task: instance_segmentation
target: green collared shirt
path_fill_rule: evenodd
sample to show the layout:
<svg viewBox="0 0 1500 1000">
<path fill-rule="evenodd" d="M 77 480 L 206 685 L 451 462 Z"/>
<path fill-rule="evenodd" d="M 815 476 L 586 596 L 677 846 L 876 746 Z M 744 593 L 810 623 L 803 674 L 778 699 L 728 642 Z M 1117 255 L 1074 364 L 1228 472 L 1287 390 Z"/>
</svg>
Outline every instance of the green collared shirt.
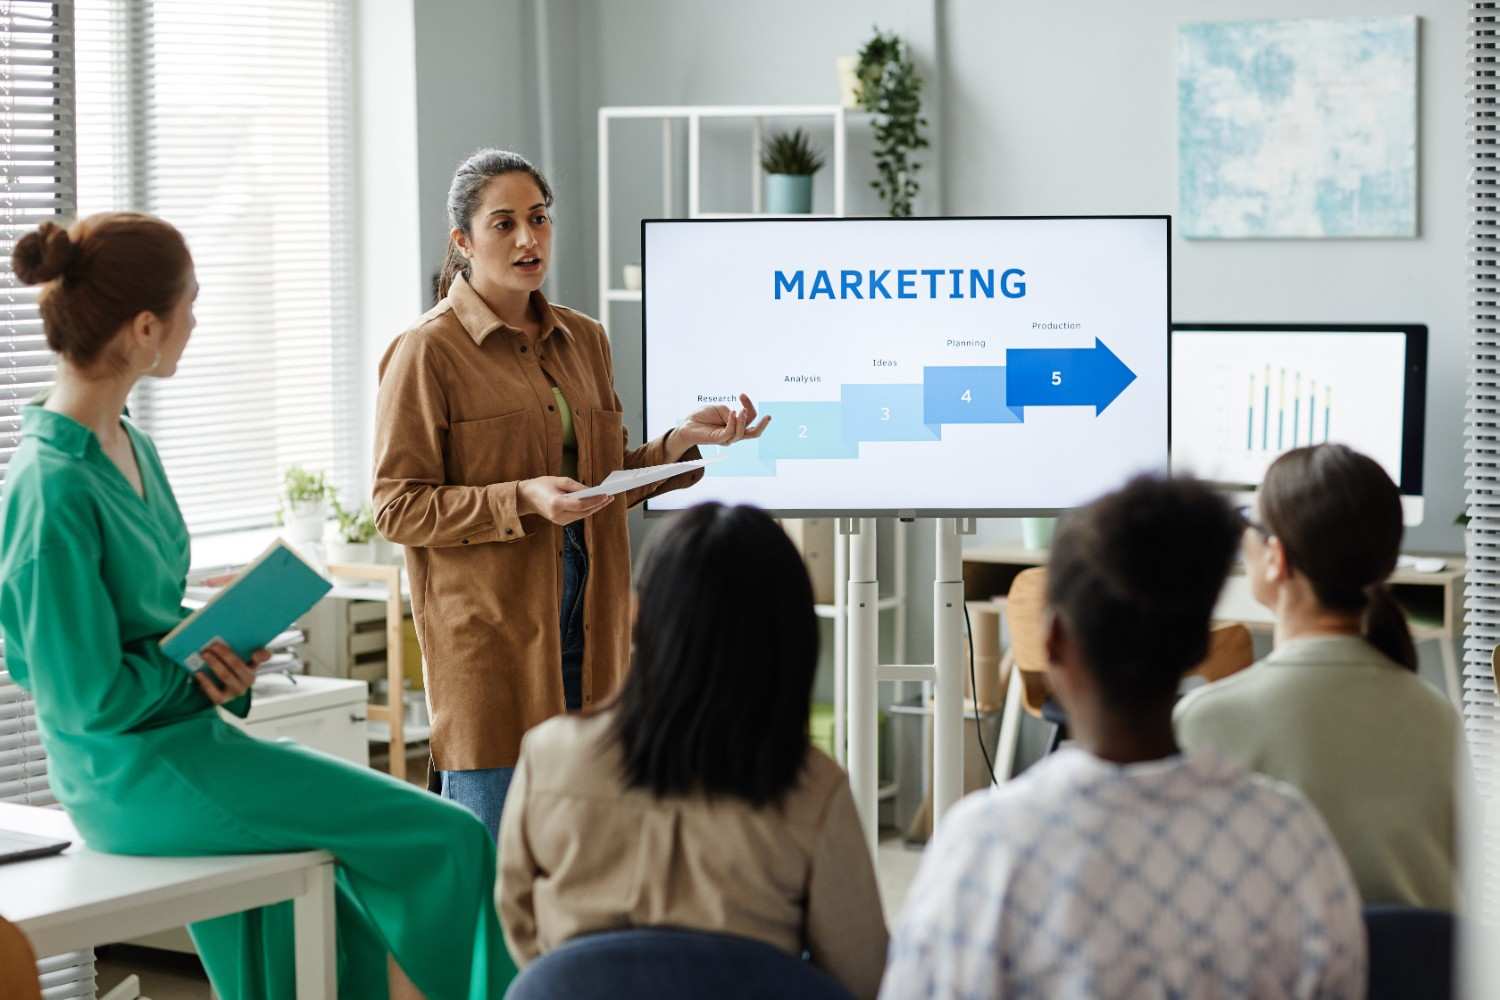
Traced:
<svg viewBox="0 0 1500 1000">
<path fill-rule="evenodd" d="M 112 735 L 157 727 L 212 709 L 186 669 L 162 654 L 157 641 L 186 615 L 182 602 L 190 556 L 190 538 L 152 441 L 128 419 L 121 419 L 139 466 L 145 496 L 139 495 L 104 451 L 93 431 L 74 420 L 35 403 L 22 409 L 22 440 L 8 467 L 0 516 L 0 630 L 4 634 L 6 665 L 12 677 L 35 696 L 41 733 L 49 754 L 64 758 L 76 750 L 98 753 Z M 228 707 L 242 716 L 249 711 L 249 693 Z"/>
</svg>

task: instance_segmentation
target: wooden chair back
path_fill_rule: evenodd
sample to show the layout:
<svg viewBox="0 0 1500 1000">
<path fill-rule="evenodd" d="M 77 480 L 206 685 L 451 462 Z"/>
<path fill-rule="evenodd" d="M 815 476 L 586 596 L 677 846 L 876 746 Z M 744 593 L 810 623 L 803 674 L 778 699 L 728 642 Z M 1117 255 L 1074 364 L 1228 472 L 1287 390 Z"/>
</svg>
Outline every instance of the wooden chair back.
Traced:
<svg viewBox="0 0 1500 1000">
<path fill-rule="evenodd" d="M 1046 568 L 1037 567 L 1024 570 L 1015 578 L 1006 603 L 1013 661 L 1022 679 L 1023 706 L 1034 716 L 1040 717 L 1042 705 L 1050 695 L 1046 677 Z M 1210 637 L 1210 648 L 1207 657 L 1189 672 L 1211 682 L 1223 679 L 1254 663 L 1253 636 L 1244 624 L 1227 624 L 1213 628 Z"/>
<path fill-rule="evenodd" d="M 29 941 L 15 925 L 0 917 L 0 995 L 11 1000 L 41 1000 L 41 991 L 36 958 Z"/>
</svg>

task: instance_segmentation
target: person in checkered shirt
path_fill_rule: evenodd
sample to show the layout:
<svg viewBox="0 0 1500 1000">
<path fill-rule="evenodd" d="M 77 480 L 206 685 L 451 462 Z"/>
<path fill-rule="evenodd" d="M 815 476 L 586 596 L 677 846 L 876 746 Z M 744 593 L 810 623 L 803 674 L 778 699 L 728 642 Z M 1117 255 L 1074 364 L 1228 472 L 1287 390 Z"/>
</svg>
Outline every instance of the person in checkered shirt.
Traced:
<svg viewBox="0 0 1500 1000">
<path fill-rule="evenodd" d="M 1241 527 L 1223 498 L 1195 480 L 1142 477 L 1067 517 L 1058 534 L 1048 568 L 1048 676 L 1050 688 L 1067 713 L 1074 742 L 1004 785 L 969 797 L 955 808 L 928 848 L 890 947 L 880 997 L 1027 998 L 1364 998 L 1366 950 L 1359 892 L 1328 828 L 1312 806 L 1293 788 L 1253 775 L 1211 751 L 1184 754 L 1175 743 L 1171 716 L 1180 678 L 1207 653 L 1211 613 L 1240 541 Z"/>
</svg>

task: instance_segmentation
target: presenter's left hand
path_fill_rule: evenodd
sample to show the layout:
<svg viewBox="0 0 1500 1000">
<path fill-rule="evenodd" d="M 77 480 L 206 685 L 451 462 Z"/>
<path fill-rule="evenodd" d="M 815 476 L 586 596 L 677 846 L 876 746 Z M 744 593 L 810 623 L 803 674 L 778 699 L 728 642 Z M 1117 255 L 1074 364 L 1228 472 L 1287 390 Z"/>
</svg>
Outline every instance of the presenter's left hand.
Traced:
<svg viewBox="0 0 1500 1000">
<path fill-rule="evenodd" d="M 737 410 L 725 405 L 710 405 L 695 411 L 673 430 L 667 441 L 670 457 L 675 460 L 692 447 L 703 445 L 729 446 L 742 440 L 759 438 L 772 418 L 768 415 L 757 417 L 757 410 L 752 400 L 745 393 L 739 396 L 741 408 Z"/>
</svg>

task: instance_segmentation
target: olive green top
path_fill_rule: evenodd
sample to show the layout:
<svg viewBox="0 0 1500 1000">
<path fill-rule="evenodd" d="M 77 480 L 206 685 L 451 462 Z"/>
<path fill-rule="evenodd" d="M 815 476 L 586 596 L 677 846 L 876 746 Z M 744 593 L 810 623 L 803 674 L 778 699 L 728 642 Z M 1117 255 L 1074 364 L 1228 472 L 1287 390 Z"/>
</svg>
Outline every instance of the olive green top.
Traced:
<svg viewBox="0 0 1500 1000">
<path fill-rule="evenodd" d="M 562 475 L 576 480 L 578 473 L 578 446 L 572 411 L 560 388 L 554 385 L 551 390 L 556 402 L 561 421 L 563 446 L 562 467 Z"/>
</svg>

